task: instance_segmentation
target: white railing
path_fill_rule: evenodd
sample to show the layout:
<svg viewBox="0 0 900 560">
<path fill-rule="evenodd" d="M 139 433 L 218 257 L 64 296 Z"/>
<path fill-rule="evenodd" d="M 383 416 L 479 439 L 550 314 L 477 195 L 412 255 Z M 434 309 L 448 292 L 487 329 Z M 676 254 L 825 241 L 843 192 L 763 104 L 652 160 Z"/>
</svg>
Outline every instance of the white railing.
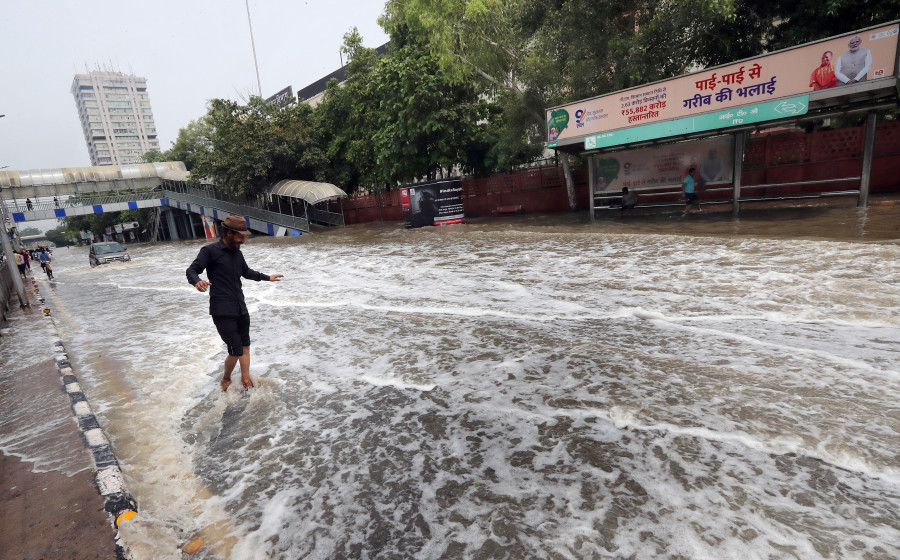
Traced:
<svg viewBox="0 0 900 560">
<path fill-rule="evenodd" d="M 245 204 L 240 204 L 233 202 L 205 196 L 209 192 L 204 189 L 194 189 L 190 187 L 185 187 L 177 191 L 166 188 L 162 192 L 164 197 L 208 208 L 213 208 L 231 214 L 245 216 L 277 225 L 301 231 L 309 232 L 309 223 L 305 218 L 297 217 L 273 212 Z"/>
</svg>

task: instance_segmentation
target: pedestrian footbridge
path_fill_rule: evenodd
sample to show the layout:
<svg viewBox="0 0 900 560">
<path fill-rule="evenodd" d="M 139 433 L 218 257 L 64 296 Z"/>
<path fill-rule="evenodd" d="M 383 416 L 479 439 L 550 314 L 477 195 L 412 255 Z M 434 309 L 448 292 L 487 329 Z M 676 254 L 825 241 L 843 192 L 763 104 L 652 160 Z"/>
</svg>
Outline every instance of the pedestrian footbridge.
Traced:
<svg viewBox="0 0 900 560">
<path fill-rule="evenodd" d="M 195 185 L 189 183 L 189 174 L 181 161 L 116 166 L 103 166 L 26 171 L 0 171 L 0 194 L 8 219 L 16 223 L 138 209 L 155 209 L 152 224 L 144 224 L 154 240 L 159 233 L 168 238 L 195 237 L 197 229 L 214 220 L 223 220 L 226 215 L 244 215 L 251 230 L 268 235 L 298 235 L 309 232 L 311 223 L 326 226 L 344 226 L 343 214 L 330 211 L 326 203 L 347 196 L 345 192 L 332 184 L 290 180 L 280 181 L 254 197 L 234 197 L 218 191 L 214 185 L 205 182 Z"/>
</svg>

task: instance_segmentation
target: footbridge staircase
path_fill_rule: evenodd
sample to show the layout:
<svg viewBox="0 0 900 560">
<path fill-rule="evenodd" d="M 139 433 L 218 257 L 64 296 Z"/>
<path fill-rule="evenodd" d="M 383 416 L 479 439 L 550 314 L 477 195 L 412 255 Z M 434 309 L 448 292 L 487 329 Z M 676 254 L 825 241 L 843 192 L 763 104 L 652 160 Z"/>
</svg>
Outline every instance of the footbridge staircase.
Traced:
<svg viewBox="0 0 900 560">
<path fill-rule="evenodd" d="M 181 161 L 160 163 L 28 171 L 0 171 L 0 194 L 6 219 L 16 223 L 135 209 L 155 209 L 150 224 L 142 224 L 155 240 L 165 221 L 175 238 L 179 238 L 175 224 L 179 220 L 188 220 L 182 231 L 195 232 L 195 218 L 200 216 L 200 225 L 205 226 L 222 220 L 228 215 L 243 215 L 252 231 L 272 236 L 309 234 L 311 224 L 326 226 L 344 226 L 344 215 L 327 210 L 326 202 L 347 196 L 342 190 L 330 184 L 290 180 L 280 181 L 256 196 L 239 198 L 225 194 L 206 182 L 194 187 L 188 183 L 189 175 Z"/>
</svg>

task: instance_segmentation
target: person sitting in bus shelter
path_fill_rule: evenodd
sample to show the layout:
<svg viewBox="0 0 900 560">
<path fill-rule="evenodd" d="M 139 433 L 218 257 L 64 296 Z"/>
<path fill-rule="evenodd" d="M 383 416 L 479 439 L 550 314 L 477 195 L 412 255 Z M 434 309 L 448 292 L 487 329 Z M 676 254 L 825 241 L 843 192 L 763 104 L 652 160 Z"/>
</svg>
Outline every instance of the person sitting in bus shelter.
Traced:
<svg viewBox="0 0 900 560">
<path fill-rule="evenodd" d="M 628 215 L 632 209 L 636 206 L 638 199 L 638 194 L 634 191 L 630 191 L 628 187 L 623 187 L 622 190 L 623 195 L 621 205 L 620 215 L 624 217 Z"/>
</svg>

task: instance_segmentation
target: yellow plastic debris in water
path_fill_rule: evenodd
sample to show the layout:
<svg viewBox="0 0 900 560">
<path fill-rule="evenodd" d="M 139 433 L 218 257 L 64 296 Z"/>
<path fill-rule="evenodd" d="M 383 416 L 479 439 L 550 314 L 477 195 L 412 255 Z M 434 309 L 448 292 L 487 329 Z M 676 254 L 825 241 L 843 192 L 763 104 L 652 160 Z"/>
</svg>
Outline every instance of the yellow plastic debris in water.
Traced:
<svg viewBox="0 0 900 560">
<path fill-rule="evenodd" d="M 136 512 L 131 510 L 126 510 L 117 517 L 115 524 L 117 528 L 121 522 L 125 520 L 129 520 L 133 518 L 136 514 Z"/>
<path fill-rule="evenodd" d="M 197 537 L 192 539 L 184 546 L 183 551 L 188 554 L 192 554 L 201 548 L 205 543 L 204 539 L 201 537 Z"/>
</svg>

